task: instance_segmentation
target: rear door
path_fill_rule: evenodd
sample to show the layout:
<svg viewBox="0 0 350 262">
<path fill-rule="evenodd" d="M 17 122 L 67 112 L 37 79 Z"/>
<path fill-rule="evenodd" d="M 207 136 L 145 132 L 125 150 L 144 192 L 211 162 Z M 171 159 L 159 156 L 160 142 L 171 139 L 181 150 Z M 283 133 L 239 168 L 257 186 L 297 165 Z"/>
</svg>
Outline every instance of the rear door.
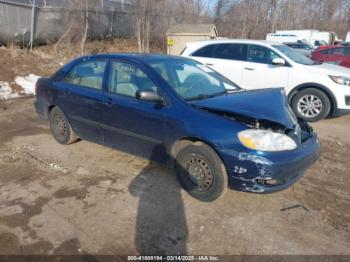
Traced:
<svg viewBox="0 0 350 262">
<path fill-rule="evenodd" d="M 192 54 L 191 57 L 200 62 L 210 67 L 235 83 L 239 85 L 243 84 L 242 80 L 242 76 L 243 62 L 246 57 L 246 45 L 237 43 L 223 43 L 221 44 L 215 44 L 209 45 L 200 49 Z"/>
<path fill-rule="evenodd" d="M 53 84 L 58 86 L 60 91 L 59 96 L 59 105 L 67 117 L 74 130 L 81 138 L 99 143 L 103 143 L 103 136 L 100 124 L 102 117 L 102 112 L 104 105 L 104 93 L 103 89 L 105 69 L 107 62 L 104 60 L 96 60 L 92 61 L 84 61 L 74 66 L 69 73 L 62 80 Z"/>
<path fill-rule="evenodd" d="M 290 67 L 289 65 L 281 66 L 272 64 L 272 60 L 275 58 L 279 58 L 280 56 L 272 50 L 266 47 L 258 45 L 248 45 L 247 61 L 243 63 L 243 87 L 249 89 L 274 88 L 283 87 L 283 88 L 287 87 Z"/>
<path fill-rule="evenodd" d="M 113 147 L 154 160 L 162 161 L 166 154 L 162 143 L 165 139 L 164 120 L 164 113 L 168 107 L 152 102 L 142 101 L 136 98 L 136 92 L 140 90 L 153 90 L 163 96 L 162 92 L 154 83 L 137 65 L 124 61 L 116 61 L 111 62 L 109 69 L 109 80 L 107 84 L 107 92 L 102 125 L 106 144 Z"/>
</svg>

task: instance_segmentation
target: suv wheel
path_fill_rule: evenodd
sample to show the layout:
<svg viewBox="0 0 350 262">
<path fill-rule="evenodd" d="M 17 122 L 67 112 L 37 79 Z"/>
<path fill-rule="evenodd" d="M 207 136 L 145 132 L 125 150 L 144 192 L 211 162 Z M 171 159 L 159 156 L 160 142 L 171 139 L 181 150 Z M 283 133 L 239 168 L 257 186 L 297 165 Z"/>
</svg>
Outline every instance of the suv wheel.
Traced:
<svg viewBox="0 0 350 262">
<path fill-rule="evenodd" d="M 306 121 L 310 122 L 314 122 L 318 121 L 327 117 L 329 113 L 331 108 L 331 104 L 329 98 L 324 92 L 314 88 L 307 88 L 297 93 L 294 97 L 292 101 L 292 107 L 297 116 L 304 119 Z"/>
<path fill-rule="evenodd" d="M 201 142 L 196 142 L 185 147 L 177 154 L 175 168 L 176 172 L 183 187 L 191 196 L 201 201 L 207 202 L 215 200 L 224 193 L 228 185 L 228 178 L 226 170 L 221 159 L 212 148 Z"/>
</svg>

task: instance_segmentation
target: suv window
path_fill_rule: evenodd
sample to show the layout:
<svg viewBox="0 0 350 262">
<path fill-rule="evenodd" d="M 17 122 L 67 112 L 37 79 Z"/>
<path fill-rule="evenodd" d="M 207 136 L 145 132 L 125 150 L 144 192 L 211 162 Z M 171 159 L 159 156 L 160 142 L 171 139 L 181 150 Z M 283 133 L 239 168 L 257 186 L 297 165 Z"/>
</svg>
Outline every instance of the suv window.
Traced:
<svg viewBox="0 0 350 262">
<path fill-rule="evenodd" d="M 152 90 L 157 91 L 155 84 L 147 77 L 145 73 L 135 66 L 127 63 L 121 62 L 112 62 L 110 75 L 109 92 L 121 95 L 132 97 L 136 97 L 136 92 L 139 90 Z"/>
<path fill-rule="evenodd" d="M 333 48 L 335 49 L 331 49 L 330 52 L 331 54 L 338 55 L 345 55 L 345 48 Z"/>
<path fill-rule="evenodd" d="M 103 78 L 106 65 L 106 61 L 90 61 L 88 62 L 84 62 L 77 65 L 73 67 L 73 68 L 64 79 L 64 82 L 76 85 L 92 88 L 102 90 Z"/>
<path fill-rule="evenodd" d="M 219 44 L 215 46 L 214 57 L 217 58 L 222 59 L 239 60 L 244 61 L 246 58 L 246 45 L 242 44 Z"/>
<path fill-rule="evenodd" d="M 260 63 L 267 64 L 272 64 L 272 60 L 276 58 L 280 58 L 281 57 L 271 50 L 265 47 L 256 45 L 249 45 L 248 50 L 247 61 L 250 62 Z"/>
<path fill-rule="evenodd" d="M 193 53 L 192 56 L 199 57 L 204 57 L 211 58 L 213 57 L 213 53 L 215 45 L 210 45 L 203 47 Z"/>
</svg>

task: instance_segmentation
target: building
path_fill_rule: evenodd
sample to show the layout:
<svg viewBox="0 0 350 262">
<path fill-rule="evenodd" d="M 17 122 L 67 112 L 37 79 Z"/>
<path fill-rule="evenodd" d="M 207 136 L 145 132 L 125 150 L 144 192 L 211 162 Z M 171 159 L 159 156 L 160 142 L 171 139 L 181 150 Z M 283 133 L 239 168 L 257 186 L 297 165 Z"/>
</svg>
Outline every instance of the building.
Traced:
<svg viewBox="0 0 350 262">
<path fill-rule="evenodd" d="M 188 42 L 198 41 L 205 40 L 214 39 L 218 37 L 218 33 L 215 24 L 177 24 L 169 27 L 167 34 L 167 53 L 173 55 L 179 55 L 183 50 Z"/>
</svg>

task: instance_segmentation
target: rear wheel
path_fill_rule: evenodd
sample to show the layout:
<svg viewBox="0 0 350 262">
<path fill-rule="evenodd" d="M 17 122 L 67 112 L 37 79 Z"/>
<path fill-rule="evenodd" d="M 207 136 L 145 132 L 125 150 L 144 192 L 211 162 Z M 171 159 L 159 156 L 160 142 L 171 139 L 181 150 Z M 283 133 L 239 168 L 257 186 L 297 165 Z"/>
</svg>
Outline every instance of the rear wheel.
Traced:
<svg viewBox="0 0 350 262">
<path fill-rule="evenodd" d="M 185 190 L 192 196 L 198 200 L 208 202 L 216 199 L 223 194 L 226 189 L 227 189 L 228 181 L 226 170 L 220 158 L 212 148 L 201 142 L 196 142 L 185 147 L 179 152 L 176 158 L 176 163 L 175 168 L 180 181 Z"/>
<path fill-rule="evenodd" d="M 297 116 L 304 119 L 306 121 L 311 122 L 315 122 L 323 119 L 328 116 L 331 108 L 331 104 L 329 99 L 327 95 L 323 91 L 313 88 L 307 88 L 297 93 L 294 97 L 292 101 L 292 107 Z"/>
<path fill-rule="evenodd" d="M 61 144 L 67 145 L 77 141 L 78 139 L 71 127 L 67 119 L 61 109 L 57 107 L 55 107 L 50 111 L 49 118 L 50 130 L 56 141 Z"/>
</svg>

